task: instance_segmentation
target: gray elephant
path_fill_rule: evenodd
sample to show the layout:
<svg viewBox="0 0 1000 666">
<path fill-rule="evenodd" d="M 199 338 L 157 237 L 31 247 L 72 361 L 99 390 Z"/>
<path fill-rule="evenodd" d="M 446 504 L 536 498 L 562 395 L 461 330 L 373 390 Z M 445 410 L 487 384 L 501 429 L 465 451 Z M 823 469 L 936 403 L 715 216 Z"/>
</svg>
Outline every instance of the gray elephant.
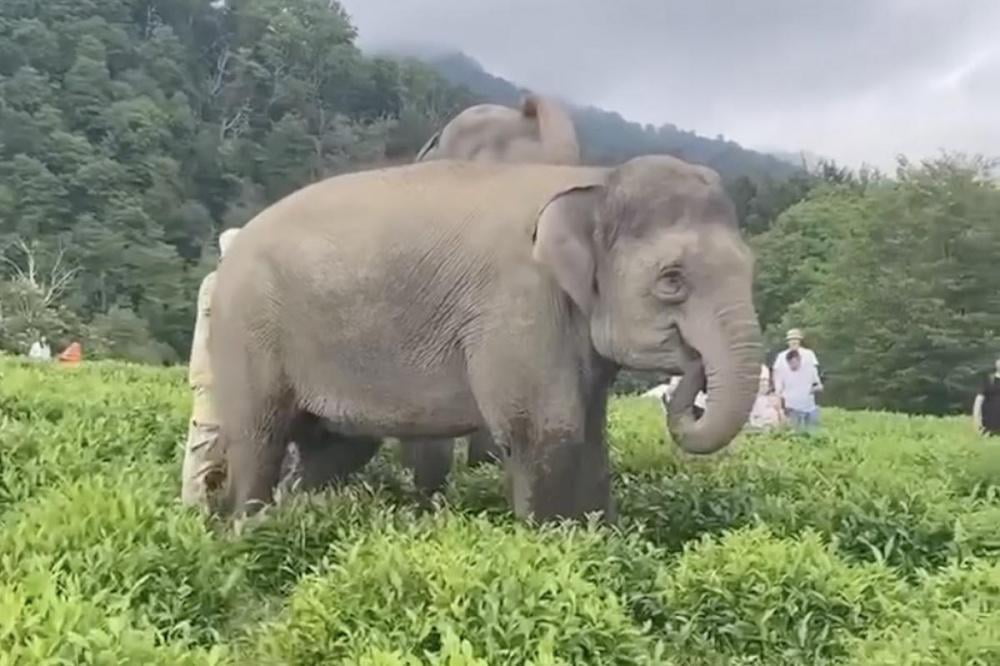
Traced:
<svg viewBox="0 0 1000 666">
<path fill-rule="evenodd" d="M 580 151 L 573 121 L 563 107 L 553 99 L 532 93 L 523 97 L 519 110 L 495 104 L 481 104 L 463 110 L 429 140 L 419 152 L 415 161 L 447 159 L 466 159 L 475 161 L 541 163 L 574 165 L 580 162 Z M 453 463 L 453 440 L 401 440 L 400 445 L 404 465 L 413 470 L 416 485 L 424 491 L 434 492 L 444 485 Z M 483 427 L 468 436 L 467 461 L 470 466 L 502 461 L 502 452 L 493 440 L 488 430 Z"/>
<path fill-rule="evenodd" d="M 574 125 L 566 110 L 553 99 L 535 94 L 528 94 L 523 99 L 519 109 L 493 104 L 481 104 L 467 108 L 454 117 L 445 127 L 430 138 L 417 154 L 416 161 L 447 159 L 494 162 L 538 163 L 576 165 L 580 163 L 580 151 Z"/>
<path fill-rule="evenodd" d="M 598 511 L 615 520 L 605 433 L 607 394 L 619 367 L 685 374 L 671 402 L 668 425 L 678 445 L 688 452 L 707 455 L 727 445 L 745 423 L 756 395 L 762 349 L 751 292 L 753 259 L 737 228 L 733 206 L 716 172 L 666 156 L 646 156 L 611 169 L 537 164 L 498 164 L 443 160 L 338 176 L 304 188 L 265 209 L 245 226 L 218 273 L 211 355 L 228 466 L 227 510 L 248 515 L 271 500 L 289 434 L 319 425 L 336 434 L 330 445 L 300 450 L 306 485 L 321 485 L 361 467 L 374 453 L 381 437 L 448 438 L 465 436 L 485 424 L 504 452 L 508 493 L 516 515 L 544 520 Z M 693 395 L 705 384 L 707 404 L 700 420 L 692 415 Z"/>
</svg>

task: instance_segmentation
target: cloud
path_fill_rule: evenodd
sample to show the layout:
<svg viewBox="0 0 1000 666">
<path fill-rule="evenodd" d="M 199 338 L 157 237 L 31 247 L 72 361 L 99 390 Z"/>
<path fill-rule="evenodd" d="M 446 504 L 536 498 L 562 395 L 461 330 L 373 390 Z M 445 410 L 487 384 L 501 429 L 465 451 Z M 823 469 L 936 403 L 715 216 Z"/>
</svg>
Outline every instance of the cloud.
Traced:
<svg viewBox="0 0 1000 666">
<path fill-rule="evenodd" d="M 649 0 L 402 0 L 346 0 L 342 2 L 359 27 L 361 46 L 377 48 L 404 43 L 434 44 L 459 49 L 480 61 L 491 72 L 533 88 L 617 111 L 633 120 L 658 124 L 668 122 L 709 135 L 721 133 L 749 146 L 810 150 L 856 166 L 863 161 L 890 168 L 900 151 L 914 159 L 934 155 L 941 148 L 1000 156 L 1000 118 L 995 111 L 1000 101 L 1000 3 L 993 0 L 952 0 L 946 3 L 899 0 L 824 2 L 820 0 L 760 0 L 756 2 Z"/>
</svg>

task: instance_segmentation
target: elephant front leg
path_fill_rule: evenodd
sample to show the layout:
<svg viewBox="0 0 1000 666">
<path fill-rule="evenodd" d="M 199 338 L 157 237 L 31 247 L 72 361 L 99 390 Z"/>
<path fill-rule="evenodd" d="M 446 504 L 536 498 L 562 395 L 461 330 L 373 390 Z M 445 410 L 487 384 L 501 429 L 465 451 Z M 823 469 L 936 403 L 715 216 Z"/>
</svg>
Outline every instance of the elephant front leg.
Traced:
<svg viewBox="0 0 1000 666">
<path fill-rule="evenodd" d="M 608 452 L 603 437 L 588 436 L 583 432 L 554 427 L 543 428 L 534 435 L 527 433 L 518 434 L 516 429 L 509 429 L 496 435 L 508 440 L 511 454 L 506 463 L 508 492 L 516 515 L 521 518 L 532 518 L 538 521 L 556 520 L 566 518 L 579 519 L 592 512 L 600 512 L 604 521 L 614 523 L 617 517 L 610 486 L 610 464 Z"/>
<path fill-rule="evenodd" d="M 453 457 L 454 439 L 439 439 L 415 438 L 400 440 L 401 461 L 404 466 L 412 470 L 414 477 L 414 484 L 420 491 L 429 494 L 440 491 L 444 486 L 452 467 Z"/>
<path fill-rule="evenodd" d="M 251 435 L 238 438 L 223 434 L 225 438 L 227 466 L 227 490 L 222 512 L 237 518 L 252 516 L 273 501 L 273 493 L 280 479 L 281 467 L 285 452 L 285 432 L 273 422 L 250 431 Z"/>
</svg>

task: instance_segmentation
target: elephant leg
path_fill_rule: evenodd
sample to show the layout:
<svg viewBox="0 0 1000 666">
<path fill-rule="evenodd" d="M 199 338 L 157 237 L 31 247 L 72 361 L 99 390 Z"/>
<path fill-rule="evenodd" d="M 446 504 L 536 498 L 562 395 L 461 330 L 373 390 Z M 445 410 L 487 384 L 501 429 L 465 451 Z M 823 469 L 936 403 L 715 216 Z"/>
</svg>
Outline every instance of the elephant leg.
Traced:
<svg viewBox="0 0 1000 666">
<path fill-rule="evenodd" d="M 251 516 L 273 501 L 274 491 L 280 480 L 281 470 L 292 420 L 290 409 L 281 407 L 276 400 L 249 401 L 243 411 L 242 418 L 224 427 L 223 438 L 226 454 L 227 468 L 227 488 L 223 511 L 230 514 Z"/>
<path fill-rule="evenodd" d="M 520 438 L 511 442 L 512 454 L 505 463 L 509 499 L 517 516 L 541 521 L 558 520 L 566 518 L 579 519 L 592 512 L 601 512 L 603 521 L 614 523 L 617 518 L 611 491 L 608 448 L 602 443 L 578 434 L 542 429 L 540 438 Z"/>
<path fill-rule="evenodd" d="M 487 463 L 499 463 L 503 461 L 503 454 L 500 448 L 495 442 L 489 430 L 484 428 L 475 432 L 468 437 L 468 466 L 473 467 Z"/>
<path fill-rule="evenodd" d="M 299 454 L 299 477 L 302 489 L 315 490 L 342 484 L 350 475 L 362 469 L 376 454 L 381 444 L 381 439 L 369 437 L 347 437 L 330 431 L 317 419 L 309 415 L 304 426 L 300 426 L 295 434 L 295 441 Z"/>
<path fill-rule="evenodd" d="M 444 486 L 451 470 L 453 459 L 454 439 L 438 439 L 417 438 L 413 439 L 400 439 L 401 456 L 403 465 L 413 471 L 414 477 L 414 483 L 418 489 L 425 493 L 429 494 L 440 491 Z"/>
<path fill-rule="evenodd" d="M 519 409 L 508 401 L 497 401 L 488 380 L 482 379 L 474 385 L 480 409 L 495 441 L 507 455 L 504 462 L 508 494 L 514 512 L 519 518 L 546 521 L 568 518 L 579 519 L 592 512 L 600 512 L 602 521 L 613 523 L 618 519 L 611 491 L 611 471 L 608 447 L 605 440 L 608 389 L 614 376 L 614 369 L 601 366 L 597 361 L 589 385 L 574 387 L 573 375 L 548 382 L 551 390 L 534 402 L 534 411 Z M 512 393 L 504 390 L 498 394 L 502 397 Z"/>
</svg>

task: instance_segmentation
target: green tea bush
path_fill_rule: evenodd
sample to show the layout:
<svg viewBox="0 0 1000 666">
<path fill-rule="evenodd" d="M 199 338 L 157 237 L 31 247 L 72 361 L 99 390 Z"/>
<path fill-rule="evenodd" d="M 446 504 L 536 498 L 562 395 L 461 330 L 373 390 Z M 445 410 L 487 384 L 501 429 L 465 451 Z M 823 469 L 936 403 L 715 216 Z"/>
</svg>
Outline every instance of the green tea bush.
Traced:
<svg viewBox="0 0 1000 666">
<path fill-rule="evenodd" d="M 653 659 L 663 651 L 631 618 L 608 575 L 599 532 L 549 528 L 533 530 L 520 526 L 498 528 L 484 519 L 453 520 L 445 513 L 406 530 L 378 524 L 376 532 L 351 544 L 332 545 L 333 561 L 326 571 L 306 577 L 292 594 L 287 617 L 260 632 L 259 657 L 267 663 L 316 664 L 354 660 L 373 648 L 396 650 L 418 657 L 440 656 L 447 636 L 468 641 L 477 659 L 484 658 L 491 664 L 522 664 L 542 658 L 543 648 L 566 663 L 631 664 Z"/>
<path fill-rule="evenodd" d="M 704 538 L 694 547 L 689 547 L 670 570 L 663 575 L 662 592 L 669 619 L 663 631 L 678 653 L 710 654 L 714 653 L 758 656 L 767 664 L 828 663 L 831 659 L 845 655 L 848 639 L 886 624 L 900 611 L 899 604 L 905 596 L 905 584 L 882 566 L 847 564 L 815 534 L 806 532 L 797 540 L 775 538 L 767 528 L 759 527 L 734 531 L 717 539 Z"/>
<path fill-rule="evenodd" d="M 971 560 L 959 565 L 952 565 L 937 575 L 925 577 L 921 588 L 916 590 L 909 601 L 909 617 L 855 642 L 851 662 L 871 666 L 935 665 L 958 666 L 985 666 L 1000 663 L 1000 566 L 995 562 Z"/>
<path fill-rule="evenodd" d="M 159 666 L 214 666 L 229 663 L 225 646 L 218 645 L 210 648 L 193 648 L 177 643 L 165 643 L 154 629 L 135 623 L 127 603 L 114 595 L 82 592 L 77 579 L 52 576 L 44 572 L 35 572 L 14 585 L 0 583 L 0 666 L 60 666 L 64 665 L 113 666 L 128 664 Z"/>
<path fill-rule="evenodd" d="M 0 535 L 0 571 L 7 580 L 19 580 L 41 571 L 76 581 L 82 595 L 107 594 L 128 602 L 136 613 L 166 634 L 206 641 L 215 638 L 214 627 L 223 620 L 246 567 L 241 557 L 227 557 L 196 513 L 179 509 L 159 488 L 165 486 L 166 479 L 136 467 L 116 475 L 76 481 L 54 489 L 9 516 Z"/>
<path fill-rule="evenodd" d="M 674 666 L 980 664 L 999 664 L 1000 586 L 1000 445 L 976 436 L 966 419 L 942 419 L 824 409 L 822 432 L 809 438 L 786 432 L 742 435 L 720 454 L 702 458 L 683 455 L 670 440 L 658 401 L 636 397 L 614 398 L 609 406 L 609 434 L 619 526 L 527 526 L 511 516 L 500 467 L 467 468 L 459 461 L 446 491 L 429 503 L 416 492 L 391 443 L 347 487 L 318 494 L 291 493 L 241 531 L 181 506 L 177 496 L 190 399 L 183 371 L 89 362 L 76 369 L 4 359 L 0 362 L 0 666 L 28 664 L 419 664 L 665 664 Z"/>
</svg>

